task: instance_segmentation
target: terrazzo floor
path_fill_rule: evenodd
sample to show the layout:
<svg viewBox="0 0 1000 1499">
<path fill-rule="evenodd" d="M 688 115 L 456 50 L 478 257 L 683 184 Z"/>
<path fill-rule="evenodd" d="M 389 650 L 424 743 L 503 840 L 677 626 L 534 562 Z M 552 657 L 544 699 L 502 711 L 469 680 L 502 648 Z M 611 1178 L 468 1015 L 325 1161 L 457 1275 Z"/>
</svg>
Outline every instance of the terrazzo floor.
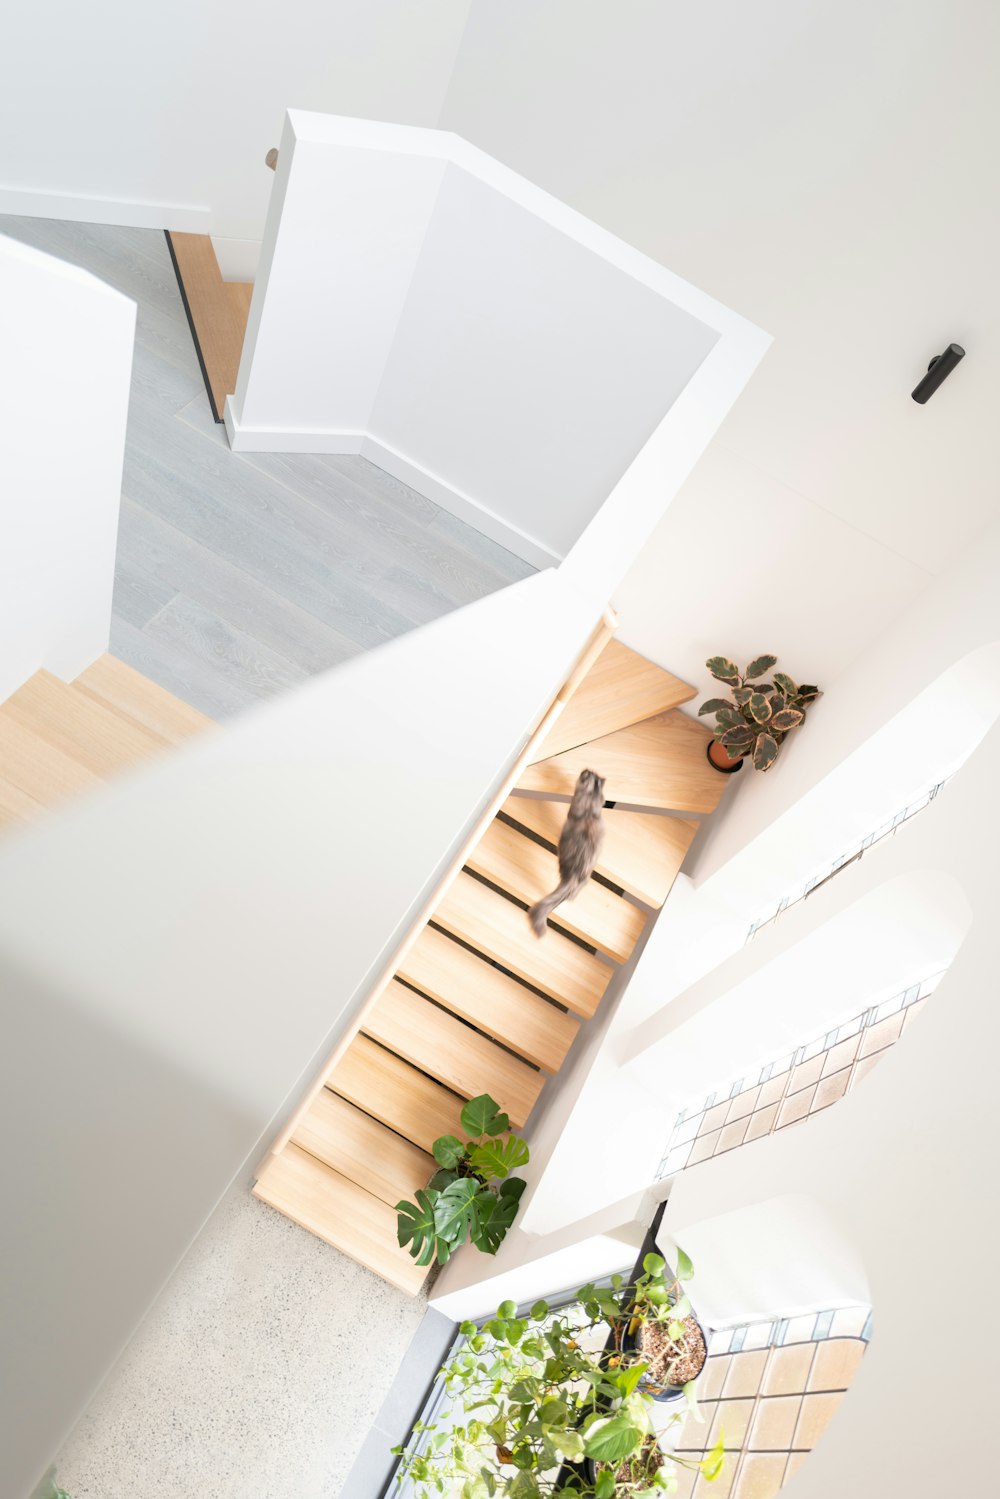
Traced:
<svg viewBox="0 0 1000 1499">
<path fill-rule="evenodd" d="M 425 1311 L 424 1298 L 409 1298 L 250 1196 L 244 1184 L 228 1194 L 56 1459 L 59 1481 L 74 1499 L 336 1499 Z"/>
</svg>

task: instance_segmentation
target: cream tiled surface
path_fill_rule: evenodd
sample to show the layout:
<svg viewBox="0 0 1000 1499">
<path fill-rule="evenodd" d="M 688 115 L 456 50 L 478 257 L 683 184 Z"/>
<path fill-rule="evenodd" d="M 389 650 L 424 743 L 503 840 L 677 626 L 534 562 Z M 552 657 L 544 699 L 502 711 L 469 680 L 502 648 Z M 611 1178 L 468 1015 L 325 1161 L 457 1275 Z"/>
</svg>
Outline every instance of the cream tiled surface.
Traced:
<svg viewBox="0 0 1000 1499">
<path fill-rule="evenodd" d="M 740 1352 L 733 1355 L 723 1392 L 725 1398 L 756 1395 L 763 1375 L 768 1355 L 767 1349 L 747 1352 Z"/>
<path fill-rule="evenodd" d="M 816 1345 L 810 1342 L 774 1349 L 762 1386 L 762 1393 L 769 1396 L 783 1395 L 806 1390 Z"/>
<path fill-rule="evenodd" d="M 918 1016 L 942 975 L 936 974 L 859 1013 L 775 1061 L 752 1070 L 751 1075 L 727 1084 L 679 1115 L 659 1172 L 660 1177 L 670 1176 L 709 1157 L 754 1141 L 779 1128 L 784 1128 L 838 1102 L 862 1079 Z"/>
<path fill-rule="evenodd" d="M 842 1390 L 850 1386 L 864 1355 L 864 1345 L 859 1342 L 838 1340 L 831 1342 L 823 1342 L 817 1345 L 815 1357 L 807 1388 L 811 1391 L 823 1391 Z"/>
<path fill-rule="evenodd" d="M 835 1413 L 863 1357 L 865 1345 L 861 1338 L 870 1317 L 867 1307 L 808 1314 L 780 1322 L 764 1321 L 714 1333 L 710 1340 L 710 1355 L 698 1388 L 703 1423 L 688 1417 L 675 1434 L 674 1451 L 696 1461 L 722 1437 L 726 1454 L 723 1474 L 715 1485 L 681 1472 L 678 1493 L 686 1499 L 725 1495 L 732 1499 L 772 1499 L 800 1466 Z M 751 1338 L 767 1344 L 750 1350 L 743 1345 Z M 738 1351 L 728 1351 L 734 1341 Z"/>
<path fill-rule="evenodd" d="M 847 1092 L 851 1076 L 851 1070 L 848 1065 L 839 1071 L 823 1078 L 816 1088 L 810 1112 L 816 1112 L 838 1101 Z"/>
<path fill-rule="evenodd" d="M 791 1446 L 801 1402 L 801 1395 L 789 1395 L 766 1398 L 759 1401 L 749 1430 L 748 1445 L 751 1450 L 762 1451 L 788 1450 Z"/>
<path fill-rule="evenodd" d="M 783 1128 L 802 1119 L 809 1113 L 815 1091 L 815 1085 L 798 1092 L 785 1099 L 779 1109 L 775 1128 Z"/>
<path fill-rule="evenodd" d="M 803 1400 L 794 1435 L 794 1446 L 799 1449 L 811 1450 L 817 1443 L 839 1406 L 843 1398 L 843 1393 L 826 1393 L 824 1394 L 807 1394 Z"/>
</svg>

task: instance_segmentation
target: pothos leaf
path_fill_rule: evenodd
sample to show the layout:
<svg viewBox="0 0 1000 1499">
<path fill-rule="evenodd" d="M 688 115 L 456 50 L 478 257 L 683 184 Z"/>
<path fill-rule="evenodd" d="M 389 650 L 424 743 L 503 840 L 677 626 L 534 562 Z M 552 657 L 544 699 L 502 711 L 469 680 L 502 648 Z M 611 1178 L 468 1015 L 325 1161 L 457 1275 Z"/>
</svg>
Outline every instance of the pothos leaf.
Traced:
<svg viewBox="0 0 1000 1499">
<path fill-rule="evenodd" d="M 716 1443 L 700 1462 L 701 1471 L 707 1482 L 717 1479 L 722 1469 L 725 1458 L 725 1439 L 724 1432 L 720 1427 L 720 1434 Z"/>
<path fill-rule="evenodd" d="M 619 1464 L 637 1449 L 641 1441 L 642 1433 L 624 1412 L 612 1416 L 599 1419 L 591 1424 L 584 1433 L 584 1446 L 586 1454 L 595 1461 Z"/>
<path fill-rule="evenodd" d="M 677 1246 L 676 1255 L 676 1274 L 678 1279 L 682 1281 L 686 1281 L 694 1278 L 694 1268 L 691 1259 L 683 1249 Z"/>
</svg>

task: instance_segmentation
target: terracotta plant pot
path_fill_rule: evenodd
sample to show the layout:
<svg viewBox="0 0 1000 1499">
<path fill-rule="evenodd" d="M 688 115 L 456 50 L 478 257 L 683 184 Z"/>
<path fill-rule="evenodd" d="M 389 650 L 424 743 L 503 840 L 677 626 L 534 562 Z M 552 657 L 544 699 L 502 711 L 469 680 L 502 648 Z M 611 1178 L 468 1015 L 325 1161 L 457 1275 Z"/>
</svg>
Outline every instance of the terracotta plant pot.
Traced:
<svg viewBox="0 0 1000 1499">
<path fill-rule="evenodd" d="M 731 774 L 740 770 L 743 765 L 743 757 L 733 760 L 729 759 L 728 751 L 714 738 L 708 741 L 707 750 L 707 758 L 713 769 L 723 774 Z"/>
</svg>

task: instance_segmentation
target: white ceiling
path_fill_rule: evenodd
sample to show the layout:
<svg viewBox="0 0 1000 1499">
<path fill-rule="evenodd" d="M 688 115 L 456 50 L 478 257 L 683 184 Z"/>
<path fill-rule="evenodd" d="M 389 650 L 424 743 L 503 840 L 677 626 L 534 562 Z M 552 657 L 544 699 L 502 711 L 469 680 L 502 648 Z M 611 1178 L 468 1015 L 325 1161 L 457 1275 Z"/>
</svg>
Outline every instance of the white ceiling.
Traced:
<svg viewBox="0 0 1000 1499">
<path fill-rule="evenodd" d="M 500 7 L 477 0 L 463 41 L 442 120 L 772 333 L 775 343 L 705 459 L 668 514 L 645 568 L 673 560 L 659 616 L 679 630 L 684 612 L 700 601 L 708 644 L 732 652 L 791 649 L 792 630 L 804 675 L 838 672 L 936 572 L 947 566 L 997 510 L 1000 430 L 992 405 L 1000 395 L 1000 199 L 995 187 L 1000 125 L 1000 9 L 989 0 L 719 0 L 702 7 L 646 0 L 508 0 Z M 964 344 L 969 356 L 925 408 L 908 397 L 929 359 L 952 339 Z M 665 648 L 695 661 L 701 649 L 689 628 Z M 675 588 L 681 559 L 698 575 Z"/>
</svg>

